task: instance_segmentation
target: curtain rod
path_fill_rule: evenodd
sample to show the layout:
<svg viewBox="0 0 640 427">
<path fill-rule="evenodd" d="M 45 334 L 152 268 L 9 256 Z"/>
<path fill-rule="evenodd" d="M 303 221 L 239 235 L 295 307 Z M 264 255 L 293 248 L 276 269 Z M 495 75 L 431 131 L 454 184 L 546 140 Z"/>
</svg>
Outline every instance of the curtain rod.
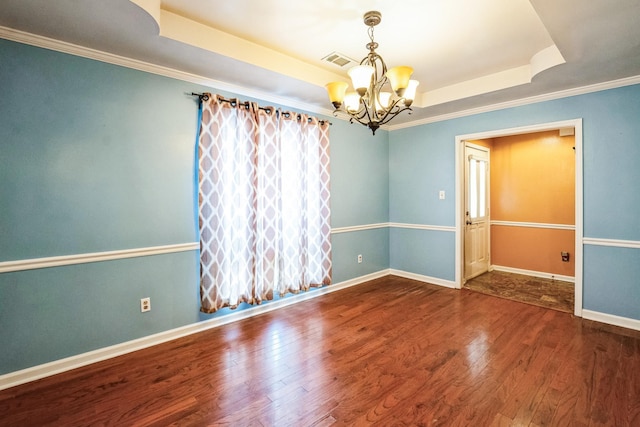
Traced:
<svg viewBox="0 0 640 427">
<path fill-rule="evenodd" d="M 249 101 L 241 102 L 236 101 L 238 100 L 224 98 L 218 95 L 219 101 L 229 103 L 234 106 L 238 104 L 248 108 L 249 104 Z M 200 102 L 209 100 L 210 95 L 206 93 L 196 93 L 192 92 L 190 96 L 197 96 Z M 259 107 L 259 109 L 267 112 L 271 112 L 272 108 L 266 107 Z M 322 120 L 318 120 L 320 124 L 329 123 L 327 124 L 332 125 L 331 121 Z M 286 118 L 290 117 L 291 113 L 287 112 L 282 113 Z M 297 120 L 301 119 L 301 114 L 297 114 Z M 280 111 L 276 109 L 276 114 L 280 114 Z M 309 117 L 309 122 L 311 119 Z"/>
</svg>

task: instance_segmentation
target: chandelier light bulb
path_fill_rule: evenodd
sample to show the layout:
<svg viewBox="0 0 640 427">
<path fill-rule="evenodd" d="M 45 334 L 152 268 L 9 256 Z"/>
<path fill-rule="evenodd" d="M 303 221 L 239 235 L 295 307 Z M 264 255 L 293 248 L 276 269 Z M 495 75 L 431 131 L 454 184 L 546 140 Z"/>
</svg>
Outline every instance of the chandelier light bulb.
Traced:
<svg viewBox="0 0 640 427">
<path fill-rule="evenodd" d="M 325 85 L 325 87 L 329 95 L 330 100 L 333 105 L 335 109 L 339 109 L 342 105 L 346 90 L 348 88 L 348 84 L 345 82 L 332 82 Z"/>
<path fill-rule="evenodd" d="M 397 66 L 392 68 L 387 71 L 386 76 L 389 80 L 393 90 L 397 96 L 402 97 L 404 94 L 405 90 L 408 86 L 410 78 L 413 72 L 413 68 L 408 66 Z"/>
<path fill-rule="evenodd" d="M 409 80 L 408 85 L 404 93 L 404 100 L 405 106 L 410 107 L 413 102 L 415 98 L 417 86 L 419 85 L 419 81 L 415 80 Z"/>
<path fill-rule="evenodd" d="M 360 107 L 360 101 L 361 97 L 357 92 L 351 91 L 353 92 L 347 92 L 344 98 L 344 103 L 346 111 L 350 113 L 357 113 Z"/>
<path fill-rule="evenodd" d="M 371 83 L 372 77 L 375 71 L 374 67 L 367 65 L 358 65 L 360 66 L 355 66 L 348 70 L 348 74 L 351 78 L 353 87 L 357 91 L 360 96 L 364 96 L 368 89 Z"/>
</svg>

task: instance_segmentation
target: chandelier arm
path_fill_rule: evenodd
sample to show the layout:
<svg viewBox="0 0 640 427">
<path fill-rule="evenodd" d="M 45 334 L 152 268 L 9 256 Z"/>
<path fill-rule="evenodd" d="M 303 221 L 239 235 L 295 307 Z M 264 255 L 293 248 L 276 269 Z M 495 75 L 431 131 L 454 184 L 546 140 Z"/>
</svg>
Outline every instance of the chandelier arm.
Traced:
<svg viewBox="0 0 640 427">
<path fill-rule="evenodd" d="M 366 125 L 368 125 L 368 121 L 364 121 L 365 117 L 367 117 L 367 112 L 366 108 L 361 108 L 361 109 L 354 113 L 348 112 L 346 113 L 350 115 L 350 120 L 351 124 L 354 120 L 361 124 Z"/>
<path fill-rule="evenodd" d="M 392 113 L 390 111 L 385 114 L 380 122 L 380 125 L 383 125 L 387 123 L 399 114 L 405 111 L 409 111 L 409 114 L 411 114 L 412 110 L 410 107 L 402 107 L 404 108 L 397 107 L 399 108 L 396 112 Z"/>
<path fill-rule="evenodd" d="M 367 109 L 365 105 L 362 105 L 358 111 L 351 114 L 353 117 L 357 117 L 357 118 L 362 124 L 361 120 L 363 120 L 366 116 L 367 118 Z"/>
<path fill-rule="evenodd" d="M 377 117 L 374 107 L 371 105 L 376 101 L 371 99 L 371 97 L 368 97 L 368 102 L 365 106 L 362 117 L 363 119 L 366 117 L 368 121 L 363 124 L 367 124 L 373 122 Z"/>
<path fill-rule="evenodd" d="M 358 118 L 352 117 L 350 121 L 353 122 L 353 120 L 354 120 L 363 125 L 367 126 L 368 124 L 367 122 L 359 120 Z"/>
<path fill-rule="evenodd" d="M 404 101 L 404 98 L 401 98 L 394 100 L 390 106 L 388 107 L 387 112 L 385 115 L 385 117 L 390 114 L 394 116 L 398 114 L 402 111 L 403 111 L 410 108 L 401 103 Z"/>
<path fill-rule="evenodd" d="M 366 115 L 366 109 L 361 108 L 359 111 L 353 113 L 346 110 L 343 110 L 339 108 L 333 111 L 333 115 L 334 117 L 338 117 L 340 113 L 346 113 L 350 118 L 350 122 L 351 124 L 355 120 L 359 123 L 364 125 L 368 125 L 368 121 L 362 121 L 365 119 Z"/>
</svg>

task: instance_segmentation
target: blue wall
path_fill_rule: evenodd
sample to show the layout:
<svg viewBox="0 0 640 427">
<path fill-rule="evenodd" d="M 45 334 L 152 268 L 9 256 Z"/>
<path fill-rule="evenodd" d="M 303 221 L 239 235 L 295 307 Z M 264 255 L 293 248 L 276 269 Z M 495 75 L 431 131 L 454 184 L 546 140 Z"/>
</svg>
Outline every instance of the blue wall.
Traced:
<svg viewBox="0 0 640 427">
<path fill-rule="evenodd" d="M 331 190 L 332 228 L 387 223 L 389 219 L 388 211 L 389 203 L 388 132 L 379 130 L 373 137 L 368 129 L 360 125 L 334 119 L 331 129 Z M 334 234 L 332 235 L 334 274 L 334 282 L 340 282 L 389 268 L 389 231 L 387 227 Z M 357 257 L 360 253 L 363 257 L 363 263 L 357 264 Z"/>
<path fill-rule="evenodd" d="M 0 39 L 0 262 L 66 255 L 197 242 L 194 158 L 197 127 L 197 100 L 186 94 L 213 90 L 197 85 Z M 424 125 L 371 136 L 367 128 L 335 119 L 331 131 L 332 227 L 337 228 L 389 222 L 453 227 L 455 218 L 454 157 L 456 135 L 578 118 L 584 118 L 584 237 L 639 241 L 640 171 L 636 166 L 640 148 L 635 138 L 640 132 L 640 86 L 632 86 Z M 198 312 L 198 251 L 185 252 L 0 274 L 0 374 L 6 373 L 211 318 Z M 454 280 L 454 236 L 453 232 L 384 227 L 333 234 L 334 283 L 391 268 L 447 280 Z M 584 256 L 584 308 L 604 313 L 640 320 L 640 249 L 586 246 Z M 146 314 L 139 313 L 139 298 L 151 296 L 153 310 Z M 447 199 L 438 200 L 438 190 L 446 190 Z M 361 265 L 355 261 L 359 253 L 365 258 Z"/>
<path fill-rule="evenodd" d="M 455 211 L 454 183 L 455 177 L 455 136 L 581 118 L 583 127 L 584 238 L 627 240 L 637 246 L 640 239 L 640 223 L 637 218 L 640 208 L 639 169 L 640 145 L 637 140 L 640 133 L 640 84 L 450 120 L 394 131 L 389 135 L 390 181 L 390 221 L 427 225 L 455 225 Z M 640 320 L 640 249 L 585 245 L 583 277 L 583 309 Z M 390 268 L 451 280 L 455 277 L 454 255 L 455 237 L 452 232 L 443 237 L 441 232 L 410 229 L 393 229 L 390 238 Z M 445 190 L 448 196 L 445 200 L 438 200 L 437 190 Z M 416 251 L 422 251 L 426 256 L 416 256 Z"/>
<path fill-rule="evenodd" d="M 187 95 L 193 92 L 218 91 L 190 83 L 8 41 L 0 41 L 0 262 L 198 242 L 195 190 L 195 145 L 198 125 L 197 98 Z M 198 251 L 177 253 L 0 274 L 0 374 L 6 373 L 212 318 L 199 312 Z M 382 131 L 373 139 L 366 128 L 331 118 L 332 217 L 333 227 L 388 222 L 388 132 Z M 387 229 L 338 234 L 334 240 L 334 283 L 388 268 L 388 233 Z M 138 299 L 151 296 L 152 312 L 141 315 Z M 354 253 L 364 253 L 365 263 L 357 264 Z"/>
</svg>

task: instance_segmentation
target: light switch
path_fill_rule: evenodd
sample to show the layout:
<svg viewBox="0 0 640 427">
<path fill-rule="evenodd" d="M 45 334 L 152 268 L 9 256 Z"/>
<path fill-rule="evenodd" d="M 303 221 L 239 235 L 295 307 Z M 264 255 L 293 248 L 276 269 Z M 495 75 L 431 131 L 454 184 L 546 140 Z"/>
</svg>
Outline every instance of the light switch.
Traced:
<svg viewBox="0 0 640 427">
<path fill-rule="evenodd" d="M 444 190 L 440 190 L 439 193 L 439 198 L 440 200 L 444 200 L 445 198 L 445 192 Z"/>
</svg>

